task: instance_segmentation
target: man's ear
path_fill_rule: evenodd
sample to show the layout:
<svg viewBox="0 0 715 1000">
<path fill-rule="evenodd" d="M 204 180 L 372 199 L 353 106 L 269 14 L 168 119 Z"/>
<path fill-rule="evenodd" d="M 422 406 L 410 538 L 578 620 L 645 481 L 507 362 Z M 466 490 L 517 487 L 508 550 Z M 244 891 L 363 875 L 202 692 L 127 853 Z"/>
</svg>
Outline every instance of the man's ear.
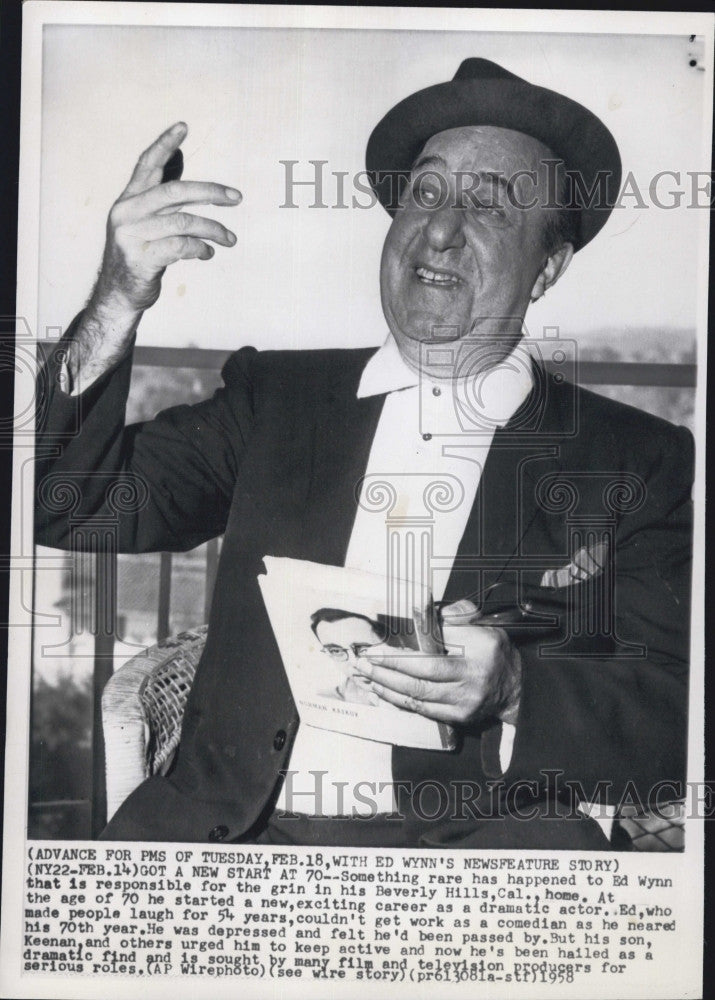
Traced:
<svg viewBox="0 0 715 1000">
<path fill-rule="evenodd" d="M 555 284 L 567 269 L 574 255 L 574 248 L 570 242 L 566 242 L 557 250 L 552 253 L 546 260 L 534 284 L 531 294 L 531 301 L 535 302 L 544 295 L 547 290 Z"/>
</svg>

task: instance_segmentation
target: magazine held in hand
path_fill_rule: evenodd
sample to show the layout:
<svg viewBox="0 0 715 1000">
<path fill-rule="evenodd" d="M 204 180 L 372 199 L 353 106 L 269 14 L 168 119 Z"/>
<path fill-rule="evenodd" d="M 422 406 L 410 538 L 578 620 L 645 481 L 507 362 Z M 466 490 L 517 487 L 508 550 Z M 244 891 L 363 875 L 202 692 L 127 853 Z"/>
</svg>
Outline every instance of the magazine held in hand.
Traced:
<svg viewBox="0 0 715 1000">
<path fill-rule="evenodd" d="M 425 654 L 443 652 L 432 624 L 430 595 L 415 588 L 411 618 L 393 615 L 388 607 L 388 581 L 383 577 L 362 571 L 285 558 L 264 557 L 267 573 L 258 580 L 302 724 L 385 743 L 436 750 L 453 750 L 457 744 L 453 728 L 387 702 L 372 689 L 369 679 L 360 670 L 360 662 L 374 646 L 382 653 L 420 650 Z"/>
</svg>

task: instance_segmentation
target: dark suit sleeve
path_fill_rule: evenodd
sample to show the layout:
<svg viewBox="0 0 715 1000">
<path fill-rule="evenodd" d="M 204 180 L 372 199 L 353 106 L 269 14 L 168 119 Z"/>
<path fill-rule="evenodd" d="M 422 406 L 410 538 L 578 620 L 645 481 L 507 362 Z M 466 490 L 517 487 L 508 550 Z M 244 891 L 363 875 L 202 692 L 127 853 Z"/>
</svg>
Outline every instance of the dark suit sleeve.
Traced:
<svg viewBox="0 0 715 1000">
<path fill-rule="evenodd" d="M 119 363 L 76 398 L 60 390 L 57 377 L 61 358 L 57 350 L 49 358 L 38 378 L 38 409 L 36 451 L 36 539 L 40 544 L 63 548 L 70 547 L 72 528 L 89 523 L 116 525 L 118 551 L 187 550 L 224 531 L 230 507 L 237 471 L 253 420 L 250 368 L 255 349 L 246 348 L 230 357 L 223 370 L 224 385 L 210 399 L 193 406 L 176 406 L 162 412 L 153 420 L 125 427 L 125 411 L 131 372 L 131 356 Z"/>
<path fill-rule="evenodd" d="M 688 430 L 674 430 L 642 476 L 646 489 L 642 507 L 620 517 L 613 560 L 616 633 L 620 642 L 643 646 L 643 656 L 615 655 L 555 657 L 534 644 L 522 648 L 524 679 L 513 754 L 505 781 L 539 780 L 544 771 L 557 770 L 560 783 L 574 782 L 580 797 L 617 804 L 630 794 L 638 803 L 679 797 L 656 783 L 684 781 L 686 764 L 692 522 L 690 493 L 692 481 L 693 442 Z"/>
</svg>

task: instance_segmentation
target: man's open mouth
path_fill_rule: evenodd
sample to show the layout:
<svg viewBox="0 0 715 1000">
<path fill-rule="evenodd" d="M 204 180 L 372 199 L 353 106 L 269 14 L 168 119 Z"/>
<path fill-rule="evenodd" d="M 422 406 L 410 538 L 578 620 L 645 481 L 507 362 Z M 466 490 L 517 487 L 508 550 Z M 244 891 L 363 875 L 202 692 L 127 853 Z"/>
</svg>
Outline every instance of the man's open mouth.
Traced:
<svg viewBox="0 0 715 1000">
<path fill-rule="evenodd" d="M 426 284 L 445 286 L 455 286 L 460 282 L 460 278 L 456 274 L 445 271 L 436 271 L 423 266 L 419 266 L 414 270 L 420 281 Z"/>
</svg>

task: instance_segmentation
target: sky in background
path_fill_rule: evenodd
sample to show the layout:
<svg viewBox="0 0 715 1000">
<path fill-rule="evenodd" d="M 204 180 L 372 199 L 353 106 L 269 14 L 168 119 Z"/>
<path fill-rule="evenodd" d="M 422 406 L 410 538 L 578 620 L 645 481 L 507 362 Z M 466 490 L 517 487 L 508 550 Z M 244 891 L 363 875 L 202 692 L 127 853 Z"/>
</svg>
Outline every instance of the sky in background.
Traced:
<svg viewBox="0 0 715 1000">
<path fill-rule="evenodd" d="M 374 125 L 398 101 L 417 89 L 452 78 L 462 59 L 476 55 L 489 58 L 530 81 L 560 91 L 588 106 L 610 127 L 620 147 L 625 172 L 631 170 L 643 192 L 657 171 L 703 171 L 703 73 L 688 66 L 688 36 L 536 34 L 480 31 L 480 11 L 465 11 L 463 32 L 149 27 L 45 26 L 44 34 L 39 276 L 38 330 L 67 325 L 88 295 L 101 258 L 106 212 L 126 183 L 138 154 L 170 123 L 183 118 L 191 128 L 184 144 L 185 178 L 227 182 L 242 189 L 245 201 L 238 209 L 211 209 L 238 234 L 235 249 L 218 248 L 212 262 L 179 262 L 166 273 L 162 297 L 141 323 L 139 343 L 224 348 L 253 344 L 261 348 L 356 346 L 380 343 L 386 334 L 378 294 L 379 257 L 389 219 L 383 209 L 310 209 L 307 189 L 297 189 L 298 209 L 284 209 L 285 160 L 300 160 L 295 176 L 311 177 L 310 159 L 327 160 L 325 201 L 334 199 L 330 171 L 362 171 L 366 141 Z M 695 327 L 697 290 L 697 234 L 703 210 L 636 209 L 628 198 L 595 241 L 576 256 L 568 275 L 526 317 L 531 333 L 557 325 L 565 336 L 604 327 L 654 326 Z"/>
</svg>

